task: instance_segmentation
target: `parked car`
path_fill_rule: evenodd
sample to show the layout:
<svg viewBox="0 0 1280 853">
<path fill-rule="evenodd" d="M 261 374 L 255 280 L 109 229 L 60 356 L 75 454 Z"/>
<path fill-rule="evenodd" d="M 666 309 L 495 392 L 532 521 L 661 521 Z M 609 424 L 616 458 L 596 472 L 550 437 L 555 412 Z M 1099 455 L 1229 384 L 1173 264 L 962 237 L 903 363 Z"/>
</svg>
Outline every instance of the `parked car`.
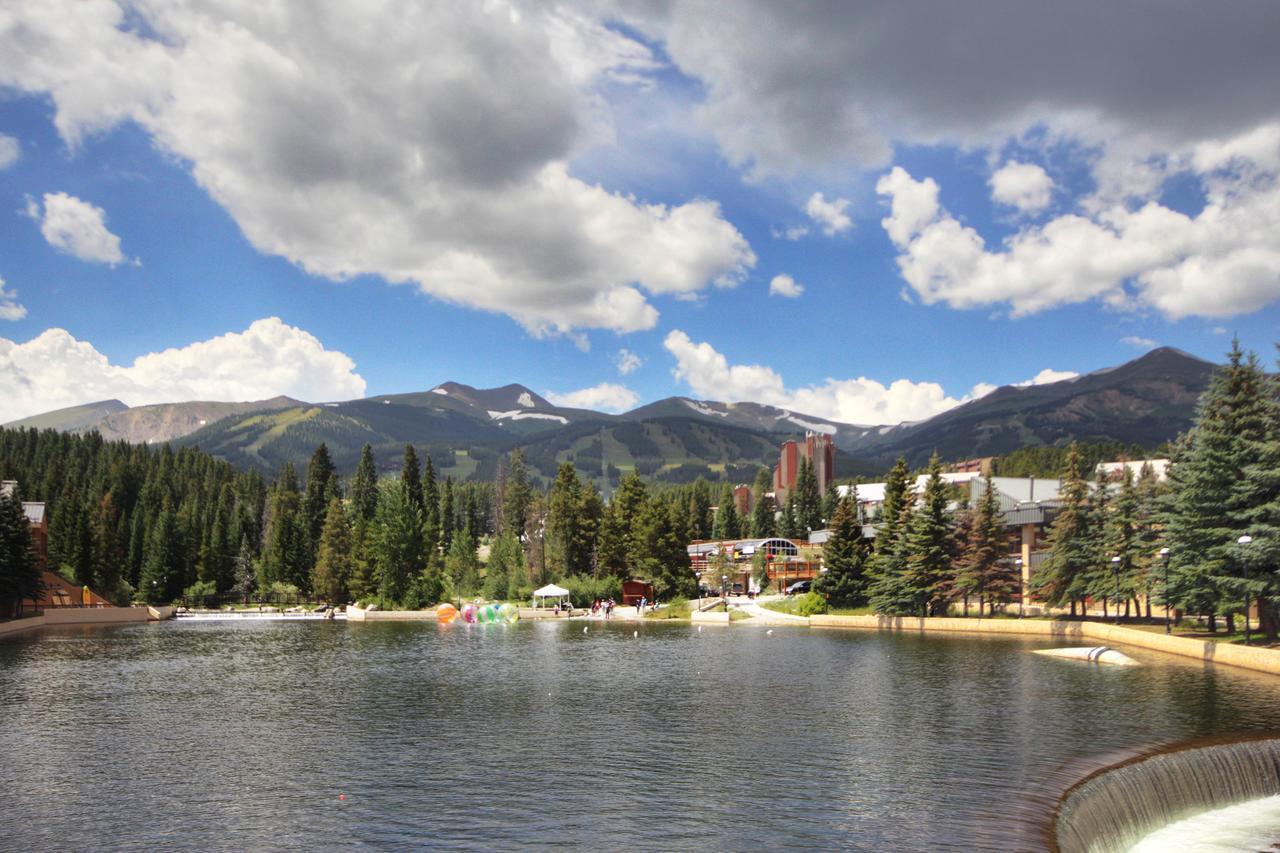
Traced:
<svg viewBox="0 0 1280 853">
<path fill-rule="evenodd" d="M 786 595 L 790 596 L 809 592 L 812 587 L 812 580 L 801 580 L 792 583 L 785 590 Z"/>
</svg>

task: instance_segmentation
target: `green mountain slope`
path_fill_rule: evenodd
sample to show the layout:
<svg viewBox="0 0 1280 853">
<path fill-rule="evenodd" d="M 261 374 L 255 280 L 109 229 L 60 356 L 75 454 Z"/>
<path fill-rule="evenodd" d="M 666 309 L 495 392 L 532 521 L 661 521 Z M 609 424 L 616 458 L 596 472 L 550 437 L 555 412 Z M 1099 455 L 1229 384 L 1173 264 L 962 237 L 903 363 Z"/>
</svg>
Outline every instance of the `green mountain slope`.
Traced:
<svg viewBox="0 0 1280 853">
<path fill-rule="evenodd" d="M 117 412 L 126 411 L 129 407 L 119 400 L 111 399 L 52 411 L 6 423 L 2 426 L 17 428 L 52 429 L 67 432 L 74 432 L 97 423 L 106 417 Z"/>
</svg>

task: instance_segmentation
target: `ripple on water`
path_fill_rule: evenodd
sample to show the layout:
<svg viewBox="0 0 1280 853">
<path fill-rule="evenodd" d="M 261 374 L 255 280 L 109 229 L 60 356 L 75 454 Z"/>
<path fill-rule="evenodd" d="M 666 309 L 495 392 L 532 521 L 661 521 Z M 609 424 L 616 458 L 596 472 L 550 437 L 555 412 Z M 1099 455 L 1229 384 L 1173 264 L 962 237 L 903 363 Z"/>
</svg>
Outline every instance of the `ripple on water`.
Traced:
<svg viewBox="0 0 1280 853">
<path fill-rule="evenodd" d="M 0 801 L 23 818 L 23 847 L 78 848 L 99 846 L 231 849 L 329 845 L 480 847 L 553 844 L 656 849 L 810 847 L 905 850 L 1030 848 L 1040 843 L 1038 821 L 1069 783 L 1125 751 L 1201 735 L 1280 728 L 1280 689 L 1270 680 L 1178 662 L 1119 670 L 1025 654 L 1047 643 L 1024 639 L 944 638 L 778 628 L 772 636 L 748 627 L 702 632 L 675 625 L 594 625 L 588 635 L 569 622 L 477 626 L 404 623 L 212 622 L 47 631 L 0 641 L 0 754 L 22 759 L 0 762 Z"/>
</svg>

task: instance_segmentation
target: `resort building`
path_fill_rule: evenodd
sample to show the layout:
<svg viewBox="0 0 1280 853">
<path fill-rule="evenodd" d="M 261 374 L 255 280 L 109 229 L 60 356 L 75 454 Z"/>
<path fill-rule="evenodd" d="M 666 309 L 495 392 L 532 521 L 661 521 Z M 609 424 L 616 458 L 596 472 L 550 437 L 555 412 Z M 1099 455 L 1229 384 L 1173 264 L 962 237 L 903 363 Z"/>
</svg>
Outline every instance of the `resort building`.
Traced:
<svg viewBox="0 0 1280 853">
<path fill-rule="evenodd" d="M 771 590 L 778 591 L 794 581 L 815 578 L 821 571 L 821 547 L 780 537 L 758 539 L 696 541 L 687 547 L 691 565 L 701 587 L 706 587 L 717 593 L 723 588 L 732 593 L 745 593 L 751 589 L 757 558 L 764 561 Z"/>
<path fill-rule="evenodd" d="M 835 449 L 831 436 L 823 433 L 807 432 L 803 441 L 788 440 L 781 445 L 779 461 L 774 470 L 774 494 L 777 505 L 782 506 L 786 501 L 788 492 L 795 488 L 801 459 L 808 459 L 813 466 L 819 493 L 823 494 L 834 479 Z"/>
</svg>

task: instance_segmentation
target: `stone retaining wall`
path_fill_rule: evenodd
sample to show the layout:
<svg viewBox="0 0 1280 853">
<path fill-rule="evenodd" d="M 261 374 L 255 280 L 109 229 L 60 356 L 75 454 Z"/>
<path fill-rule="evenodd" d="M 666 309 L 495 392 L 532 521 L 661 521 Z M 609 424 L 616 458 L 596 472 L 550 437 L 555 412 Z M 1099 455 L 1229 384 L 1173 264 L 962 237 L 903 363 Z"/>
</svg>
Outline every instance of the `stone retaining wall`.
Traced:
<svg viewBox="0 0 1280 853">
<path fill-rule="evenodd" d="M 39 615 L 8 622 L 0 623 L 0 635 L 50 626 L 126 624 L 169 619 L 175 614 L 175 608 L 171 606 L 155 607 L 84 607 L 53 608 L 42 611 Z"/>
<path fill-rule="evenodd" d="M 959 632 L 993 634 L 1046 636 L 1066 641 L 1089 641 L 1095 644 L 1120 644 L 1133 646 L 1280 675 L 1280 652 L 1265 648 L 1241 646 L 1176 636 L 1095 622 L 1055 621 L 1028 619 L 969 619 L 949 617 L 920 618 L 912 617 L 815 615 L 809 618 L 811 627 L 828 627 L 927 632 Z"/>
</svg>

